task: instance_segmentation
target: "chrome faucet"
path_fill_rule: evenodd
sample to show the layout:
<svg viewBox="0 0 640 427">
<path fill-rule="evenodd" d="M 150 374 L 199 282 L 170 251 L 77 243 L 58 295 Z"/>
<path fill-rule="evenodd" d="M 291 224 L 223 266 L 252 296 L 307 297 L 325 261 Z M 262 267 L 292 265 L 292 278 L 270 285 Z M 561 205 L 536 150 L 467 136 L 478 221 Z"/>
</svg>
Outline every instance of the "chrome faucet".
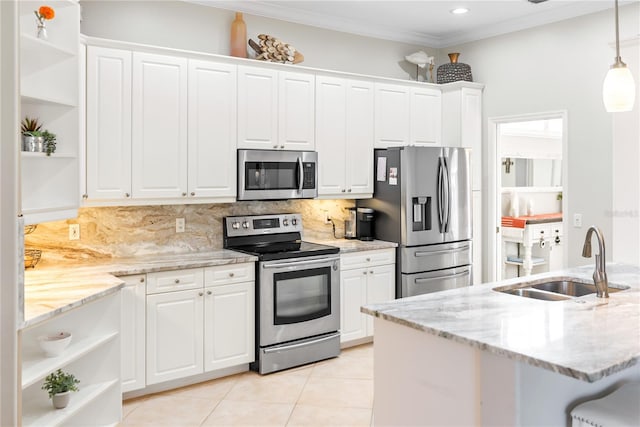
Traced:
<svg viewBox="0 0 640 427">
<path fill-rule="evenodd" d="M 596 296 L 600 298 L 608 298 L 608 281 L 606 273 L 606 268 L 605 245 L 603 234 L 599 228 L 595 226 L 592 226 L 588 229 L 583 247 L 582 256 L 587 258 L 591 258 L 591 238 L 594 231 L 598 241 L 599 253 L 595 255 L 595 270 L 593 274 L 593 277 L 596 289 Z"/>
</svg>

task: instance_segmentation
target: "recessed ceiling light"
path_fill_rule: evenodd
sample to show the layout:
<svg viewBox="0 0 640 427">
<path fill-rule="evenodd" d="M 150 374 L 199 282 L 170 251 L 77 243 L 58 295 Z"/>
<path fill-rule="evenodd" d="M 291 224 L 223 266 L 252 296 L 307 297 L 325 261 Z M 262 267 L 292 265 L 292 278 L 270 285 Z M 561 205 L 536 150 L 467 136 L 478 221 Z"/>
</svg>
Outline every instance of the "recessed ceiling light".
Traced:
<svg viewBox="0 0 640 427">
<path fill-rule="evenodd" d="M 461 7 L 460 8 L 456 8 L 451 10 L 450 12 L 453 14 L 464 14 L 468 12 L 469 10 L 469 9 Z"/>
</svg>

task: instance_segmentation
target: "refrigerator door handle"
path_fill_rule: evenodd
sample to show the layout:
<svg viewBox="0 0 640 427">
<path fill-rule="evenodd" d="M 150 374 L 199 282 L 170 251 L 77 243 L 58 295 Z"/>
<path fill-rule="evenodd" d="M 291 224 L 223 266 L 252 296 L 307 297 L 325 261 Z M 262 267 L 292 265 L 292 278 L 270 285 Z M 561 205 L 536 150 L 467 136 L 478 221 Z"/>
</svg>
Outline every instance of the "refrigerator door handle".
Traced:
<svg viewBox="0 0 640 427">
<path fill-rule="evenodd" d="M 469 270 L 467 270 L 463 272 L 450 275 L 446 275 L 428 278 L 417 278 L 415 279 L 415 283 L 422 283 L 437 280 L 456 278 L 465 276 L 469 274 Z"/>
<path fill-rule="evenodd" d="M 418 251 L 414 253 L 414 257 L 419 257 L 433 255 L 451 253 L 459 252 L 464 251 L 469 249 L 469 247 L 459 247 L 455 248 L 443 250 L 433 251 Z"/>
<path fill-rule="evenodd" d="M 445 187 L 443 192 L 445 201 L 444 212 L 444 216 L 445 220 L 444 225 L 444 233 L 449 232 L 450 219 L 451 215 L 451 208 L 450 204 L 451 192 L 450 177 L 448 163 L 446 158 L 443 158 L 444 170 L 443 175 L 445 183 Z"/>
<path fill-rule="evenodd" d="M 444 231 L 444 207 L 443 205 L 444 201 L 443 188 L 444 172 L 443 157 L 440 157 L 438 163 L 438 175 L 437 182 L 438 204 L 438 211 L 439 229 L 442 234 Z"/>
</svg>

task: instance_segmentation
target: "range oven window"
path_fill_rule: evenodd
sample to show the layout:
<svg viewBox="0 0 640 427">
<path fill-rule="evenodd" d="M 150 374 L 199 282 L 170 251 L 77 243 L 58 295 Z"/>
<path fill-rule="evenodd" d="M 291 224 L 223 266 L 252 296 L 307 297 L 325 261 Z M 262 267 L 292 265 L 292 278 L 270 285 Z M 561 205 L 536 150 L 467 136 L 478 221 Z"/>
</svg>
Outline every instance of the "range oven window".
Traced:
<svg viewBox="0 0 640 427">
<path fill-rule="evenodd" d="M 331 267 L 278 273 L 274 273 L 274 324 L 277 325 L 297 323 L 321 318 L 331 314 Z"/>
<path fill-rule="evenodd" d="M 298 189 L 298 162 L 245 162 L 245 184 L 246 190 L 257 190 Z"/>
</svg>

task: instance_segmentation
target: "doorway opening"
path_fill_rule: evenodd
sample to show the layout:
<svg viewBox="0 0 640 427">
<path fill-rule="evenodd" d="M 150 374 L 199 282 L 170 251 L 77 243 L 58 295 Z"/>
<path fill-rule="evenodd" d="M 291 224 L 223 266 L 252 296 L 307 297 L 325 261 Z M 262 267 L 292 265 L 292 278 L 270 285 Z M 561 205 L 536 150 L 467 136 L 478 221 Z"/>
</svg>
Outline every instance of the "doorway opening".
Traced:
<svg viewBox="0 0 640 427">
<path fill-rule="evenodd" d="M 489 184 L 488 223 L 496 231 L 488 230 L 487 236 L 495 236 L 488 239 L 488 255 L 487 266 L 490 280 L 499 280 L 561 269 L 567 265 L 565 238 L 565 220 L 563 214 L 566 210 L 568 197 L 567 178 L 567 111 L 559 111 L 494 118 L 489 119 L 489 145 L 488 155 Z"/>
</svg>

